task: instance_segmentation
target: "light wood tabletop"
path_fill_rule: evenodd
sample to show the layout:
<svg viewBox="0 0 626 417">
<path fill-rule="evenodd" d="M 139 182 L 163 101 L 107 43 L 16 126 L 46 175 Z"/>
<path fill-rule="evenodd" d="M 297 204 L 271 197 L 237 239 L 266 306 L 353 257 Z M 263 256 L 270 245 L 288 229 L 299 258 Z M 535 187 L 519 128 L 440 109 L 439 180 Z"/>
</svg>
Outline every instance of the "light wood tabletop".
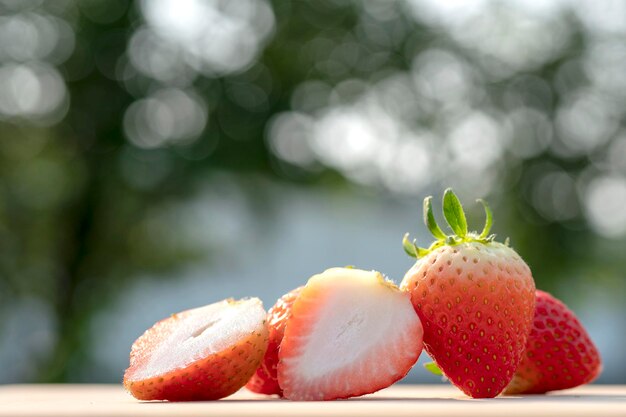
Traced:
<svg viewBox="0 0 626 417">
<path fill-rule="evenodd" d="M 179 403 L 137 401 L 124 391 L 121 385 L 0 385 L 0 416 L 20 417 L 25 416 L 61 416 L 65 417 L 82 416 L 174 416 L 181 417 L 200 416 L 204 417 L 217 416 L 335 416 L 454 416 L 506 417 L 521 416 L 539 417 L 544 416 L 615 416 L 626 417 L 626 385 L 592 385 L 545 395 L 502 397 L 486 400 L 472 400 L 453 387 L 445 385 L 397 385 L 370 395 L 349 400 L 325 402 L 295 402 L 253 394 L 243 389 L 230 397 L 219 401 Z"/>
</svg>

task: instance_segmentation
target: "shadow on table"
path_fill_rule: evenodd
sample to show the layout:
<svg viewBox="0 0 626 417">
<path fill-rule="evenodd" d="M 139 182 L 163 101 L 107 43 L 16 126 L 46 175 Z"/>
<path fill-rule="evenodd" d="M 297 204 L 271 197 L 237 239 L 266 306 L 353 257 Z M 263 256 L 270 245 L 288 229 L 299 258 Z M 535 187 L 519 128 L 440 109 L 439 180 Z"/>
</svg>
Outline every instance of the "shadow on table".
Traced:
<svg viewBox="0 0 626 417">
<path fill-rule="evenodd" d="M 385 401 L 404 402 L 412 402 L 416 403 L 425 402 L 441 402 L 445 403 L 452 402 L 474 402 L 479 403 L 492 402 L 525 403 L 534 402 L 538 403 L 545 402 L 551 402 L 561 400 L 572 402 L 626 402 L 626 396 L 614 394 L 590 394 L 584 395 L 566 394 L 564 395 L 537 395 L 515 396 L 503 396 L 491 399 L 473 399 L 468 397 L 448 398 L 433 397 L 429 398 L 397 397 L 352 398 L 336 401 L 349 403 L 354 402 L 381 402 Z M 220 402 L 225 403 L 232 402 L 241 404 L 246 403 L 292 403 L 294 402 L 286 399 L 274 398 L 269 397 L 266 399 L 249 399 L 229 398 L 216 401 L 206 401 L 212 403 Z M 143 404 L 183 404 L 186 402 L 173 402 L 147 401 Z M 191 403 L 201 403 L 202 401 L 188 402 Z M 314 401 L 310 403 L 323 402 L 325 401 Z"/>
<path fill-rule="evenodd" d="M 507 402 L 511 403 L 522 402 L 552 402 L 556 400 L 564 400 L 570 402 L 586 402 L 590 401 L 607 402 L 622 402 L 626 401 L 626 396 L 614 394 L 588 394 L 584 395 L 568 394 L 562 395 L 537 395 L 515 396 L 504 396 L 488 399 L 475 399 L 467 397 L 449 398 L 436 398 L 438 397 L 426 398 L 396 397 L 353 398 L 344 401 L 408 401 L 413 402 L 430 401 L 453 402 L 461 401 L 472 402 Z"/>
</svg>

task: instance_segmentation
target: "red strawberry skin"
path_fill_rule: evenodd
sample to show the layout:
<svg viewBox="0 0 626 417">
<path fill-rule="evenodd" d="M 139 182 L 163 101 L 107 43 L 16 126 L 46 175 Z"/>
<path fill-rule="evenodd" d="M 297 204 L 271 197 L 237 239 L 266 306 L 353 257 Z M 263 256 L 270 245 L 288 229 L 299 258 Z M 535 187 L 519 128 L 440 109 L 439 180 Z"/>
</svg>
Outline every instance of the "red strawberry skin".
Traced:
<svg viewBox="0 0 626 417">
<path fill-rule="evenodd" d="M 450 246 L 445 245 L 435 249 L 417 261 L 404 278 L 401 288 L 409 292 L 414 307 L 424 326 L 424 347 L 450 381 L 468 395 L 475 398 L 491 398 L 501 393 L 509 383 L 521 359 L 532 324 L 535 300 L 535 285 L 529 268 L 516 252 L 507 246 L 496 242 L 483 243 L 474 241 Z"/>
<path fill-rule="evenodd" d="M 585 329 L 571 310 L 563 303 L 548 293 L 536 290 L 536 306 L 533 324 L 526 346 L 525 352 L 512 381 L 506 389 L 505 394 L 537 394 L 555 390 L 572 388 L 592 381 L 601 373 L 602 367 L 601 359 L 597 349 Z"/>
<path fill-rule="evenodd" d="M 299 287 L 280 297 L 275 305 L 268 311 L 268 317 L 269 341 L 268 348 L 259 367 L 246 385 L 246 388 L 253 392 L 270 395 L 276 394 L 282 397 L 283 392 L 278 383 L 277 376 L 277 367 L 279 359 L 279 348 L 284 335 L 285 328 L 287 321 L 291 315 L 291 309 L 294 302 L 297 298 L 303 287 Z"/>
<path fill-rule="evenodd" d="M 266 350 L 268 341 L 268 332 L 265 323 L 227 348 L 192 362 L 185 366 L 150 378 L 138 379 L 137 375 L 149 359 L 151 353 L 160 342 L 168 338 L 180 323 L 192 310 L 188 310 L 174 315 L 158 322 L 135 341 L 131 349 L 130 364 L 124 375 L 124 387 L 138 400 L 158 400 L 181 401 L 215 400 L 228 396 L 243 387 L 257 368 Z"/>
</svg>

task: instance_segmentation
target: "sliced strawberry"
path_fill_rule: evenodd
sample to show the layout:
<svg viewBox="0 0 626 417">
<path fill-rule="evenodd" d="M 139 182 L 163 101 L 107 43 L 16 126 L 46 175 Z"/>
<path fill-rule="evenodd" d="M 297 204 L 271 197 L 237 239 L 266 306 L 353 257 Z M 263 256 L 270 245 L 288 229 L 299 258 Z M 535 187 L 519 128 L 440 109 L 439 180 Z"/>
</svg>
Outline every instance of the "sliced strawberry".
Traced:
<svg viewBox="0 0 626 417">
<path fill-rule="evenodd" d="M 283 338 L 285 326 L 288 319 L 291 315 L 291 308 L 303 287 L 299 287 L 282 296 L 268 312 L 267 318 L 269 333 L 269 341 L 268 348 L 262 361 L 260 366 L 245 387 L 254 392 L 270 395 L 275 394 L 282 396 L 282 391 L 278 383 L 277 376 L 278 355 L 280 344 Z"/>
<path fill-rule="evenodd" d="M 172 401 L 213 400 L 228 396 L 242 387 L 257 368 L 267 348 L 268 336 L 265 311 L 259 298 L 237 301 L 229 299 L 203 307 L 185 311 L 174 315 L 157 323 L 136 340 L 131 349 L 130 364 L 124 375 L 124 386 L 136 398 L 142 400 L 168 400 Z"/>
<path fill-rule="evenodd" d="M 373 392 L 386 387 L 405 376 L 418 359 L 422 349 L 422 327 L 408 296 L 377 272 L 343 268 L 333 268 L 311 278 L 292 306 L 292 315 L 288 320 L 279 353 L 278 380 L 286 398 L 294 400 L 329 400 L 357 396 Z"/>
<path fill-rule="evenodd" d="M 513 379 L 505 390 L 505 394 L 534 394 L 557 390 L 572 388 L 593 381 L 600 373 L 602 369 L 602 362 L 597 349 L 583 326 L 572 311 L 563 303 L 548 293 L 538 290 L 536 294 L 536 305 L 533 326 L 530 333 L 522 360 L 516 371 Z"/>
</svg>

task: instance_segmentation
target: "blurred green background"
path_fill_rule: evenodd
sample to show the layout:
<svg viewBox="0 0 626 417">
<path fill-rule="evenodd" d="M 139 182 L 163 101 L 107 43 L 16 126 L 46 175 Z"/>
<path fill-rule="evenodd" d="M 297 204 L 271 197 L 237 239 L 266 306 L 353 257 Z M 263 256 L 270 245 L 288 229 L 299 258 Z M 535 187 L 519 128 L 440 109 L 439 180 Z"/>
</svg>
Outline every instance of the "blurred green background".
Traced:
<svg viewBox="0 0 626 417">
<path fill-rule="evenodd" d="M 327 267 L 350 264 L 380 270 L 398 282 L 413 262 L 401 251 L 401 236 L 408 230 L 425 246 L 429 239 L 421 222 L 421 199 L 451 185 L 468 207 L 471 224 L 480 229 L 483 215 L 473 199 L 488 198 L 495 213 L 495 232 L 510 241 L 530 265 L 538 286 L 554 293 L 577 312 L 601 350 L 606 365 L 600 383 L 626 383 L 626 324 L 626 3 L 617 1 L 448 1 L 426 0 L 352 2 L 323 0 L 313 1 L 87 0 L 0 0 L 0 382 L 113 382 L 121 380 L 132 341 L 150 325 L 173 312 L 228 298 L 259 295 L 269 308 L 279 296 Z M 406 381 L 438 381 L 418 365 Z"/>
</svg>

